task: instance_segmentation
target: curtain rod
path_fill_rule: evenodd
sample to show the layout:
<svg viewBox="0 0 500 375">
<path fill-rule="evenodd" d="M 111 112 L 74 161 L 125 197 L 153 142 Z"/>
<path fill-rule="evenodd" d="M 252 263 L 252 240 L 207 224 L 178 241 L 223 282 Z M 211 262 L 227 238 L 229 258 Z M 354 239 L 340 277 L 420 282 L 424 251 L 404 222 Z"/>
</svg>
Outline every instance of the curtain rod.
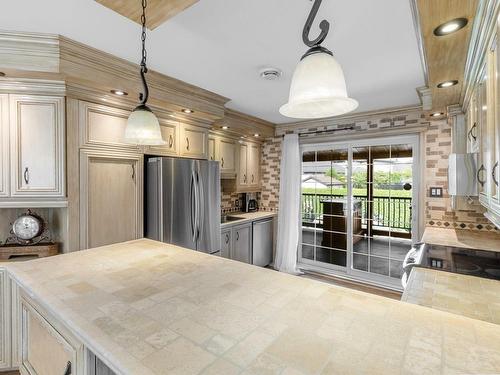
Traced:
<svg viewBox="0 0 500 375">
<path fill-rule="evenodd" d="M 354 127 L 352 126 L 343 128 L 335 129 L 331 129 L 327 130 L 313 131 L 301 133 L 298 134 L 299 136 L 300 137 L 315 134 L 321 134 L 334 132 L 348 130 L 354 130 Z M 283 139 L 286 134 L 282 135 Z"/>
</svg>

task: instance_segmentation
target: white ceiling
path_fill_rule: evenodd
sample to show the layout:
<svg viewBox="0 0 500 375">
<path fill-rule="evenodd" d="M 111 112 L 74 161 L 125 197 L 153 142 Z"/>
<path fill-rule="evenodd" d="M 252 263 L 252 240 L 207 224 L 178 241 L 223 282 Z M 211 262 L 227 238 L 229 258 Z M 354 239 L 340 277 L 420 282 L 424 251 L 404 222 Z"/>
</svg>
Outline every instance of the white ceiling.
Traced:
<svg viewBox="0 0 500 375">
<path fill-rule="evenodd" d="M 301 39 L 302 27 L 313 3 L 308 0 L 200 0 L 198 3 L 148 34 L 148 64 L 150 68 L 230 98 L 227 107 L 277 123 L 293 121 L 280 115 L 277 109 L 287 101 L 290 79 L 296 64 L 306 48 Z M 332 25 L 330 33 L 324 45 L 331 50 L 344 69 L 349 95 L 360 102 L 358 112 L 417 104 L 416 88 L 425 85 L 410 8 L 409 0 L 324 0 L 312 32 L 314 39 L 318 32 L 317 23 L 325 17 Z M 140 61 L 140 26 L 91 0 L 16 0 L 2 3 L 0 23 L 2 29 L 60 34 L 134 62 Z M 285 73 L 279 81 L 264 81 L 259 76 L 259 69 L 269 66 L 277 67 Z"/>
</svg>

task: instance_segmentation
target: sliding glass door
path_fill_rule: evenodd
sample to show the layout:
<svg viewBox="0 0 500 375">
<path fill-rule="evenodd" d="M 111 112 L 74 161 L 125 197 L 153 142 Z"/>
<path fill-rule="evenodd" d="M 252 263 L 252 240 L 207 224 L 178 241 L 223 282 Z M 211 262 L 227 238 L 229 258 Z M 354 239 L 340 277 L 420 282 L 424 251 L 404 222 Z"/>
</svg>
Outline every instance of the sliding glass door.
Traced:
<svg viewBox="0 0 500 375">
<path fill-rule="evenodd" d="M 411 136 L 341 143 L 302 145 L 302 215 L 301 248 L 298 261 L 306 267 L 323 269 L 382 284 L 399 285 L 402 271 L 402 262 L 414 239 L 417 220 L 417 202 L 418 140 L 418 136 Z"/>
</svg>

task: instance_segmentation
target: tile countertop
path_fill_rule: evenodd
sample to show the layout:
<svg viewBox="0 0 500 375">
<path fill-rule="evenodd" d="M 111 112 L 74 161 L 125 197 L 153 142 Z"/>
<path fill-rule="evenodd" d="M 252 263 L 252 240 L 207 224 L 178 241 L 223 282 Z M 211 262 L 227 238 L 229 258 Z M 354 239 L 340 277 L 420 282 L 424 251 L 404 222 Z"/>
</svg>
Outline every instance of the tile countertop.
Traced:
<svg viewBox="0 0 500 375">
<path fill-rule="evenodd" d="M 411 272 L 407 286 L 401 299 L 403 301 L 433 308 L 497 324 L 500 324 L 500 281 L 430 269 L 414 267 Z"/>
<path fill-rule="evenodd" d="M 259 211 L 251 212 L 247 213 L 241 212 L 231 212 L 224 215 L 235 217 L 241 217 L 241 220 L 229 221 L 221 224 L 221 230 L 235 225 L 245 224 L 246 223 L 277 216 L 277 212 Z"/>
<path fill-rule="evenodd" d="M 500 326 L 489 323 L 274 271 L 149 240 L 138 240 L 119 244 L 6 266 L 8 271 L 36 302 L 49 311 L 118 374 L 144 375 L 159 374 L 258 374 L 268 373 L 299 374 L 461 374 L 500 373 Z"/>
<path fill-rule="evenodd" d="M 435 245 L 462 247 L 460 248 L 483 250 L 500 251 L 500 233 L 498 232 L 477 231 L 439 228 L 427 227 L 422 238 L 422 242 L 429 243 Z"/>
</svg>

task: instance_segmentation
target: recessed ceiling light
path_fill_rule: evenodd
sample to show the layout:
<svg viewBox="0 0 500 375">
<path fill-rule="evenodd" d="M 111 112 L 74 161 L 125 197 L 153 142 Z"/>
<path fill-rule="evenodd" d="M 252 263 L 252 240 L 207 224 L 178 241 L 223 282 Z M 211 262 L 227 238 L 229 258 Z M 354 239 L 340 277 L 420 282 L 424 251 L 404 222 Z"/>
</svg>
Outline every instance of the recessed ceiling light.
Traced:
<svg viewBox="0 0 500 375">
<path fill-rule="evenodd" d="M 458 18 L 451 20 L 440 25 L 435 29 L 434 30 L 434 35 L 438 36 L 442 36 L 450 34 L 459 30 L 463 28 L 467 25 L 468 21 L 466 18 Z"/>
<path fill-rule="evenodd" d="M 436 113 L 432 113 L 431 116 L 432 117 L 439 117 L 444 115 L 444 113 L 442 112 L 434 112 Z"/>
<path fill-rule="evenodd" d="M 445 81 L 438 84 L 437 87 L 440 88 L 446 88 L 451 87 L 457 84 L 458 84 L 458 80 L 448 80 L 450 81 Z"/>
<path fill-rule="evenodd" d="M 255 136 L 253 137 L 258 137 L 261 135 L 257 133 L 253 135 Z"/>
<path fill-rule="evenodd" d="M 127 96 L 128 94 L 128 93 L 122 90 L 118 90 L 115 89 L 111 90 L 110 91 L 110 92 L 116 95 L 121 96 Z"/>
<path fill-rule="evenodd" d="M 227 126 L 222 126 L 222 129 L 225 130 L 229 129 L 229 127 Z"/>
<path fill-rule="evenodd" d="M 193 110 L 185 108 L 186 109 L 182 109 L 182 112 L 186 114 L 190 114 L 194 112 Z"/>
</svg>

